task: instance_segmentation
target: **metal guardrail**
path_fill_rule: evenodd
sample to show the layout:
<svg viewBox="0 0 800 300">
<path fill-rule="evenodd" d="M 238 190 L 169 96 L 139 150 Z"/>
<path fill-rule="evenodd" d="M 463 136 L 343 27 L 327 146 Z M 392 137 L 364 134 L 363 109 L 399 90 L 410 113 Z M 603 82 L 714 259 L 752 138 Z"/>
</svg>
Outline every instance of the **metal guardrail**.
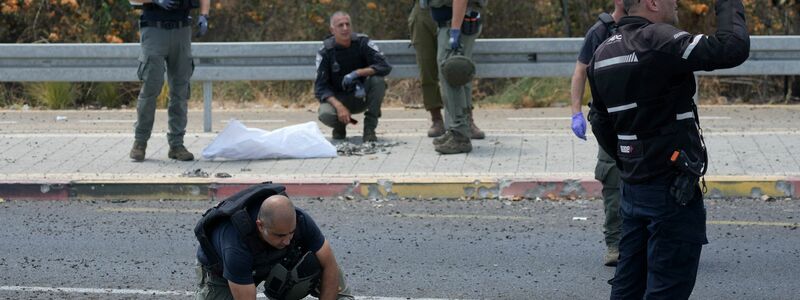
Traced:
<svg viewBox="0 0 800 300">
<path fill-rule="evenodd" d="M 11 82 L 52 81 L 86 82 L 101 81 L 115 82 L 136 81 L 137 59 L 141 52 L 139 44 L 0 44 L 0 81 Z M 265 80 L 312 80 L 315 75 L 315 55 L 322 42 L 248 42 L 244 43 L 193 43 L 192 49 L 196 67 L 192 80 L 203 82 L 205 109 L 204 130 L 211 131 L 211 93 L 213 81 Z M 583 38 L 538 38 L 533 39 L 481 39 L 476 42 L 474 58 L 478 66 L 478 77 L 487 78 L 541 77 L 570 77 L 582 42 Z M 710 72 L 698 72 L 697 75 L 800 75 L 800 36 L 753 36 L 751 42 L 751 56 L 745 63 L 735 68 Z M 415 54 L 407 39 L 375 41 L 393 66 L 390 78 L 415 78 L 418 73 L 415 61 Z"/>
</svg>

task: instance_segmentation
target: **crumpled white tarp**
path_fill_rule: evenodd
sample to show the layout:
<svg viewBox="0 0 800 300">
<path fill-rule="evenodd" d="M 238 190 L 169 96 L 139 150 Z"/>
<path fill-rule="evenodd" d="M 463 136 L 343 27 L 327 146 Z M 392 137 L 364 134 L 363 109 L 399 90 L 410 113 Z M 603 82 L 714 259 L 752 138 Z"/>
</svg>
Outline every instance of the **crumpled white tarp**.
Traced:
<svg viewBox="0 0 800 300">
<path fill-rule="evenodd" d="M 256 128 L 247 128 L 239 120 L 232 119 L 227 126 L 202 152 L 202 156 L 207 159 L 221 159 L 238 160 L 280 158 L 306 158 L 337 157 L 337 150 L 324 136 L 315 122 L 309 122 L 285 127 L 272 131 L 268 131 Z"/>
</svg>

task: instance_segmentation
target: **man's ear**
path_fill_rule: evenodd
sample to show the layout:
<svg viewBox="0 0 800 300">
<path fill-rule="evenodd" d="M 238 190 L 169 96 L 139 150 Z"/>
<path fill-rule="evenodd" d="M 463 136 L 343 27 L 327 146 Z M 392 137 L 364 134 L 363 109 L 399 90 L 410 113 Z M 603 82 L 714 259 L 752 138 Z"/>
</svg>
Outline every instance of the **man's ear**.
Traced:
<svg viewBox="0 0 800 300">
<path fill-rule="evenodd" d="M 655 12 L 659 11 L 661 7 L 660 6 L 658 2 L 658 0 L 641 0 L 646 6 L 649 11 Z"/>
</svg>

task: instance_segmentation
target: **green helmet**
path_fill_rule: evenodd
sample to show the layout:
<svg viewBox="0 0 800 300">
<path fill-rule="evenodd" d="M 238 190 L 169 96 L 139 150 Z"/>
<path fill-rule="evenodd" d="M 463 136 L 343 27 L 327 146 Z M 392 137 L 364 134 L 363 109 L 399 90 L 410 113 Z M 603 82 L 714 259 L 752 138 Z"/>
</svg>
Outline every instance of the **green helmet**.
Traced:
<svg viewBox="0 0 800 300">
<path fill-rule="evenodd" d="M 470 58 L 465 56 L 459 51 L 450 51 L 445 59 L 441 64 L 441 72 L 446 82 L 453 86 L 461 86 L 471 82 L 475 75 L 476 67 L 474 63 Z"/>
</svg>

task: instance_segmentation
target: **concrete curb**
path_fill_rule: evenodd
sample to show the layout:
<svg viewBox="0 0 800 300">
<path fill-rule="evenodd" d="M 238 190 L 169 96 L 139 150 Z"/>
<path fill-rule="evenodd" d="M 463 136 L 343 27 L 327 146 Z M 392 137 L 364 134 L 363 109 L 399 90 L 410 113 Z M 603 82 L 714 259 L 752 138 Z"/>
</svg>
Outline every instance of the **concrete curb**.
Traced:
<svg viewBox="0 0 800 300">
<path fill-rule="evenodd" d="M 360 180 L 316 181 L 274 181 L 286 185 L 288 194 L 295 197 L 346 197 L 350 199 L 446 198 L 467 199 L 568 199 L 601 197 L 602 185 L 594 179 L 586 178 L 487 179 L 439 178 L 405 178 L 397 181 L 381 179 Z M 0 181 L 0 198 L 6 200 L 112 200 L 116 199 L 147 200 L 169 199 L 214 201 L 223 199 L 251 185 L 262 181 L 255 180 L 237 181 L 206 178 L 196 178 L 168 181 L 29 181 Z M 800 178 L 735 176 L 731 177 L 706 177 L 709 198 L 733 197 L 746 197 L 755 198 L 763 196 L 797 198 L 800 192 Z"/>
</svg>

